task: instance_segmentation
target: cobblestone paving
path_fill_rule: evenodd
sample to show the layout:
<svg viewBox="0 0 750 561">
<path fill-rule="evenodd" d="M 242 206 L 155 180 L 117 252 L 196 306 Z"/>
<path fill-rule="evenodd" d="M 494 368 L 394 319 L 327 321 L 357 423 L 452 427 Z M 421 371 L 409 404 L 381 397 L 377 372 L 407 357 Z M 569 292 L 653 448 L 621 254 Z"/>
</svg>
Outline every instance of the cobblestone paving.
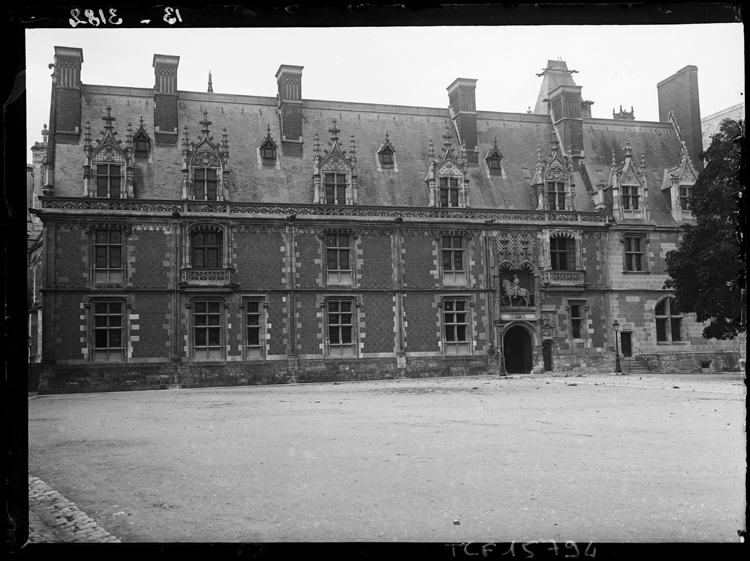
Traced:
<svg viewBox="0 0 750 561">
<path fill-rule="evenodd" d="M 34 543 L 119 543 L 120 540 L 103 529 L 91 518 L 69 501 L 38 478 L 29 475 L 29 542 Z"/>
</svg>

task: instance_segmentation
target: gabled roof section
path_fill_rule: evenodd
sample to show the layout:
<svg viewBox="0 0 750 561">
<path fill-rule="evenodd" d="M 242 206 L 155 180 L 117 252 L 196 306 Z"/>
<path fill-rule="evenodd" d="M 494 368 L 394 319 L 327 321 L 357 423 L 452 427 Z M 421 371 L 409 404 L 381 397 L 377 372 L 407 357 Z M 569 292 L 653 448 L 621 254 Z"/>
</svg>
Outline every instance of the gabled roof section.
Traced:
<svg viewBox="0 0 750 561">
<path fill-rule="evenodd" d="M 101 138 L 96 140 L 96 146 L 91 145 L 90 121 L 86 121 L 86 132 L 84 136 L 84 151 L 87 157 L 96 160 L 112 162 L 126 162 L 127 156 L 123 149 L 120 148 L 121 141 L 116 139 L 117 133 L 111 123 L 117 119 L 111 116 L 111 105 L 106 107 L 107 115 L 101 118 L 106 124 L 103 131 L 100 132 Z"/>
<path fill-rule="evenodd" d="M 679 163 L 675 166 L 666 170 L 663 178 L 662 189 L 668 188 L 670 184 L 670 179 L 675 178 L 681 184 L 694 184 L 698 177 L 698 173 L 695 168 L 689 155 L 687 149 L 685 142 L 681 142 L 680 157 Z"/>
<path fill-rule="evenodd" d="M 331 138 L 329 143 L 330 149 L 324 149 L 321 156 L 318 136 L 316 132 L 314 147 L 314 174 L 319 174 L 326 171 L 334 171 L 355 174 L 356 154 L 356 147 L 353 134 L 350 143 L 350 149 L 349 154 L 340 147 L 338 133 L 341 132 L 338 128 L 336 119 L 332 119 L 333 127 L 327 130 L 331 133 Z"/>
<path fill-rule="evenodd" d="M 228 158 L 228 136 L 224 127 L 223 131 L 222 140 L 218 145 L 213 143 L 213 138 L 210 134 L 209 125 L 213 124 L 208 119 L 207 110 L 203 109 L 203 120 L 199 121 L 202 126 L 201 134 L 197 143 L 189 141 L 187 126 L 184 127 L 183 148 L 183 154 L 190 159 L 188 164 L 198 166 L 223 167 L 226 165 Z"/>
</svg>

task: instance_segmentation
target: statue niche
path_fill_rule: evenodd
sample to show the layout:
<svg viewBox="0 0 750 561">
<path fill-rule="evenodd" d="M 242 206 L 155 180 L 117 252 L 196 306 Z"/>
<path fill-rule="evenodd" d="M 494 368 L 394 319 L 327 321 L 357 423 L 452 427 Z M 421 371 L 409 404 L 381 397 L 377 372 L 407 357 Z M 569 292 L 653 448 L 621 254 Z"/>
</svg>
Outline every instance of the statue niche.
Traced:
<svg viewBox="0 0 750 561">
<path fill-rule="evenodd" d="M 534 280 L 532 272 L 525 267 L 521 269 L 511 269 L 506 263 L 506 267 L 501 267 L 499 276 L 500 288 L 500 305 L 514 307 L 534 307 L 534 301 L 533 284 Z"/>
</svg>

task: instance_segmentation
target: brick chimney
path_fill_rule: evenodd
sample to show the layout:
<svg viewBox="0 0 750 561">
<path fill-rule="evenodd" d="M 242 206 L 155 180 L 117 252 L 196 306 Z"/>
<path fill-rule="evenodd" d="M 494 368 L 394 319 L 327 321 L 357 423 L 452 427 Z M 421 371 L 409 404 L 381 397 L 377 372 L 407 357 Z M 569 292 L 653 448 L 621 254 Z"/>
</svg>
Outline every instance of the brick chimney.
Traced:
<svg viewBox="0 0 750 561">
<path fill-rule="evenodd" d="M 278 100 L 281 123 L 281 136 L 282 155 L 302 157 L 303 153 L 302 124 L 302 111 L 303 107 L 301 93 L 302 66 L 281 65 L 276 74 L 278 89 Z"/>
<path fill-rule="evenodd" d="M 571 148 L 574 156 L 583 155 L 583 134 L 582 130 L 583 108 L 583 102 L 581 94 L 582 87 L 577 85 L 561 84 L 549 92 L 550 112 L 554 123 L 561 136 L 561 140 L 565 151 Z"/>
<path fill-rule="evenodd" d="M 470 164 L 478 164 L 477 129 L 477 118 L 475 92 L 477 79 L 458 78 L 447 88 L 449 99 L 449 104 L 452 118 L 459 136 L 459 143 L 465 143 L 467 159 Z"/>
<path fill-rule="evenodd" d="M 176 145 L 179 137 L 178 108 L 177 72 L 179 61 L 179 56 L 155 54 L 153 60 L 153 64 L 155 75 L 154 98 L 154 116 L 155 138 L 156 144 L 162 144 Z"/>
<path fill-rule="evenodd" d="M 672 112 L 677 125 L 680 131 L 681 138 L 686 144 L 687 150 L 693 163 L 699 171 L 703 169 L 702 161 L 697 156 L 702 150 L 702 133 L 697 72 L 698 67 L 689 65 L 657 84 L 659 108 L 659 121 L 664 122 L 669 122 L 669 113 Z"/>
<path fill-rule="evenodd" d="M 54 129 L 55 141 L 63 143 L 69 142 L 76 143 L 80 140 L 81 126 L 81 69 L 83 61 L 83 54 L 80 48 L 61 47 L 55 46 L 55 72 L 56 76 L 55 93 L 56 100 Z"/>
</svg>

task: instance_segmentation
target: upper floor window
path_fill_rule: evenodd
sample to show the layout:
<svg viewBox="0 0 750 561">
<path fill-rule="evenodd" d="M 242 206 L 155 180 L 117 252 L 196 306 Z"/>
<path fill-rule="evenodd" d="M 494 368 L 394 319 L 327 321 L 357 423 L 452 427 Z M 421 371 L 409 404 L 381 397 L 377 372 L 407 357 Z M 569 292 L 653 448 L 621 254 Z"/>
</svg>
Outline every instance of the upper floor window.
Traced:
<svg viewBox="0 0 750 561">
<path fill-rule="evenodd" d="M 439 177 L 439 185 L 440 207 L 459 207 L 459 179 L 454 177 Z"/>
<path fill-rule="evenodd" d="M 550 261 L 552 270 L 571 270 L 575 268 L 575 257 L 574 255 L 575 241 L 566 237 L 560 236 L 555 236 L 550 239 Z"/>
<path fill-rule="evenodd" d="M 123 247 L 123 234 L 121 230 L 115 229 L 103 229 L 94 231 L 94 283 L 123 283 L 123 261 L 122 257 Z"/>
<path fill-rule="evenodd" d="M 444 339 L 445 355 L 471 354 L 471 349 L 470 327 L 469 310 L 469 301 L 465 298 L 445 298 L 442 303 L 442 319 Z"/>
<path fill-rule="evenodd" d="M 623 208 L 626 210 L 639 210 L 639 200 L 638 187 L 634 186 L 622 185 L 622 198 Z"/>
<path fill-rule="evenodd" d="M 351 263 L 351 236 L 348 234 L 328 233 L 325 235 L 326 247 L 326 266 L 327 280 L 328 284 L 345 285 L 349 285 L 353 284 L 353 273 Z"/>
<path fill-rule="evenodd" d="M 549 210 L 565 210 L 565 200 L 566 196 L 565 189 L 565 182 L 548 182 L 547 185 L 548 207 Z"/>
<path fill-rule="evenodd" d="M 356 356 L 355 328 L 355 305 L 353 300 L 347 299 L 328 299 L 325 304 L 326 310 L 326 327 L 328 356 L 337 357 L 352 357 Z"/>
<path fill-rule="evenodd" d="M 192 355 L 195 360 L 224 360 L 224 309 L 223 302 L 216 300 L 196 300 L 191 303 L 193 332 L 192 347 Z"/>
<path fill-rule="evenodd" d="M 218 188 L 219 182 L 218 171 L 216 168 L 200 167 L 195 167 L 193 170 L 193 177 L 194 199 L 199 200 L 218 200 Z"/>
<path fill-rule="evenodd" d="M 655 314 L 657 342 L 678 342 L 682 341 L 682 322 L 683 316 L 672 297 L 667 297 L 658 303 L 655 308 Z"/>
<path fill-rule="evenodd" d="M 467 278 L 465 255 L 464 239 L 460 236 L 441 236 L 442 267 L 443 283 L 449 285 L 462 284 L 466 284 Z"/>
<path fill-rule="evenodd" d="M 245 321 L 245 359 L 262 359 L 265 355 L 265 346 L 264 329 L 265 325 L 264 312 L 264 305 L 262 300 L 253 298 L 245 301 L 244 317 Z"/>
<path fill-rule="evenodd" d="M 223 239 L 222 232 L 214 230 L 200 229 L 191 232 L 192 257 L 192 267 L 196 269 L 219 269 L 223 267 L 222 252 L 223 254 Z"/>
<path fill-rule="evenodd" d="M 324 178 L 325 200 L 327 205 L 346 205 L 347 181 L 347 175 L 342 173 L 325 173 Z"/>
<path fill-rule="evenodd" d="M 626 235 L 623 240 L 624 246 L 625 270 L 631 272 L 641 272 L 646 270 L 645 245 L 645 240 L 644 236 L 638 235 Z"/>
<path fill-rule="evenodd" d="M 686 185 L 680 185 L 679 190 L 679 196 L 680 206 L 682 210 L 690 210 L 689 200 L 692 195 L 692 186 Z"/>
<path fill-rule="evenodd" d="M 97 163 L 95 166 L 95 174 L 96 196 L 100 198 L 122 198 L 122 174 L 123 166 L 120 164 L 107 164 Z"/>
<path fill-rule="evenodd" d="M 264 145 L 261 149 L 261 156 L 264 160 L 268 160 L 273 161 L 276 159 L 276 149 L 274 146 Z"/>
<path fill-rule="evenodd" d="M 124 332 L 125 320 L 124 322 L 125 306 L 122 300 L 108 301 L 93 301 L 93 352 L 92 357 L 94 361 L 111 362 L 123 362 L 125 357 Z"/>
</svg>

